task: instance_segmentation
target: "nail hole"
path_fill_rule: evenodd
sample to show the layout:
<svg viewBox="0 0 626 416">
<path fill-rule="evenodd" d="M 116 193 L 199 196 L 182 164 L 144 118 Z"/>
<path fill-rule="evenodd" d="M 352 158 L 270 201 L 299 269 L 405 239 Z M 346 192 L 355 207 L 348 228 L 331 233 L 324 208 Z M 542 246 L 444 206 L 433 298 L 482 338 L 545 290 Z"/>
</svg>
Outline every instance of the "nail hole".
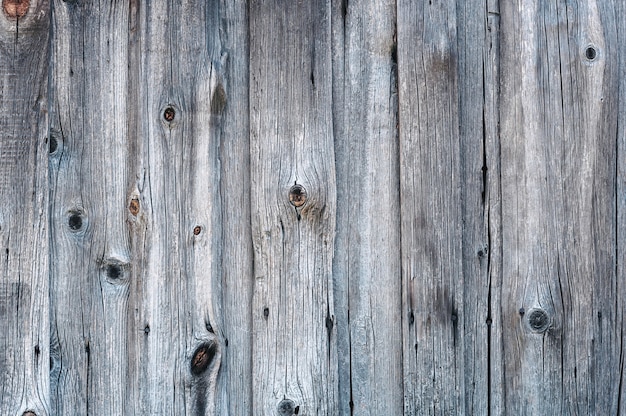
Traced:
<svg viewBox="0 0 626 416">
<path fill-rule="evenodd" d="M 215 342 L 206 342 L 198 347 L 195 352 L 192 359 L 191 364 L 191 371 L 194 375 L 198 375 L 204 372 L 208 368 L 216 353 L 217 349 Z"/>
<path fill-rule="evenodd" d="M 269 315 L 269 308 L 265 307 L 263 311 L 263 316 L 264 314 L 265 319 L 267 319 Z"/>
<path fill-rule="evenodd" d="M 146 326 L 144 328 L 144 334 L 147 335 L 150 333 L 150 328 L 148 324 L 146 324 Z"/>
<path fill-rule="evenodd" d="M 176 113 L 173 107 L 168 107 L 164 110 L 163 115 L 164 119 L 168 122 L 172 122 L 174 120 Z"/>
<path fill-rule="evenodd" d="M 597 52 L 595 48 L 591 46 L 590 46 L 586 48 L 585 54 L 586 58 L 591 61 L 593 61 L 597 56 Z"/>
<path fill-rule="evenodd" d="M 524 316 L 525 312 L 525 310 L 523 307 L 519 309 L 519 312 L 520 316 Z"/>
<path fill-rule="evenodd" d="M 201 233 L 202 229 L 202 227 L 200 226 L 195 226 L 193 230 L 193 234 L 197 236 L 198 235 Z"/>
<path fill-rule="evenodd" d="M 296 184 L 290 188 L 289 195 L 289 200 L 292 205 L 296 207 L 301 207 L 306 201 L 307 193 L 305 189 L 302 185 Z"/>
</svg>

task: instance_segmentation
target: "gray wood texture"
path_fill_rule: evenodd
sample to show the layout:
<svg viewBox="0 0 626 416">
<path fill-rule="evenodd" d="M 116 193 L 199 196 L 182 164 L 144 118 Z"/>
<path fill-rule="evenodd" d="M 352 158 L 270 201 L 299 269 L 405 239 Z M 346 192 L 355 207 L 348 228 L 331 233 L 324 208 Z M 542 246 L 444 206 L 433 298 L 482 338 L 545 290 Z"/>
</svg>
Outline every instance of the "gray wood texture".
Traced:
<svg viewBox="0 0 626 416">
<path fill-rule="evenodd" d="M 49 359 L 50 355 L 48 277 L 48 170 L 47 166 L 48 148 L 48 69 L 49 3 L 45 1 L 34 1 L 29 4 L 2 4 L 0 12 L 0 414 L 20 414 L 30 411 L 42 416 L 50 414 L 49 390 Z"/>
<path fill-rule="evenodd" d="M 626 46 L 624 1 L 382 0 L 294 0 L 166 0 L 160 1 L 0 0 L 0 415 L 160 415 L 523 415 L 620 414 L 624 409 L 626 177 Z"/>
</svg>

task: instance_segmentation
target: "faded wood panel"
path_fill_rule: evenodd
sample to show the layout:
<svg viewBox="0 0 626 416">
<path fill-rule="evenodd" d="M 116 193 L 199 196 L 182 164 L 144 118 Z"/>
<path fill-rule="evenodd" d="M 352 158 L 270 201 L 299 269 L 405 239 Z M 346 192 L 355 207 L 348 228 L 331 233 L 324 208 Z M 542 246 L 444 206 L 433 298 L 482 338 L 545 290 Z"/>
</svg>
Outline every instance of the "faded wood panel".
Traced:
<svg viewBox="0 0 626 416">
<path fill-rule="evenodd" d="M 497 1 L 457 1 L 457 23 L 460 155 L 461 171 L 462 234 L 464 335 L 464 407 L 462 411 L 466 414 L 486 414 L 490 408 L 496 414 L 503 413 L 499 404 L 503 393 L 501 387 L 501 342 L 497 332 L 492 334 L 493 322 L 499 323 L 499 315 L 494 314 L 494 305 L 499 305 L 499 287 L 501 276 L 500 216 L 498 110 L 497 106 L 498 84 L 498 14 Z"/>
<path fill-rule="evenodd" d="M 220 170 L 219 157 L 221 114 L 225 104 L 225 93 L 222 82 L 219 35 L 219 3 L 200 1 L 140 3 L 138 15 L 139 44 L 134 52 L 139 54 L 137 135 L 140 139 L 134 187 L 139 205 L 133 236 L 133 252 L 137 253 L 135 307 L 138 312 L 134 331 L 143 332 L 135 347 L 136 360 L 133 367 L 138 381 L 138 400 L 134 403 L 136 414 L 216 414 L 217 398 L 217 379 L 225 346 L 221 305 L 221 262 L 222 216 L 219 186 Z"/>
<path fill-rule="evenodd" d="M 250 159 L 249 136 L 249 81 L 248 8 L 246 2 L 233 2 L 229 0 L 222 0 L 220 4 L 220 15 L 222 23 L 221 39 L 224 65 L 224 81 L 227 100 L 222 119 L 222 128 L 220 146 L 220 191 L 222 207 L 222 289 L 223 325 L 221 329 L 224 339 L 225 352 L 218 382 L 221 400 L 217 415 L 252 415 L 252 308 L 253 260 L 250 209 Z"/>
<path fill-rule="evenodd" d="M 51 111 L 50 138 L 51 142 L 50 175 L 51 260 L 52 343 L 53 367 L 51 373 L 53 414 L 124 414 L 130 405 L 126 391 L 130 384 L 129 369 L 131 347 L 126 333 L 135 331 L 129 318 L 132 272 L 126 209 L 126 195 L 129 165 L 132 161 L 132 142 L 129 138 L 128 73 L 128 42 L 129 8 L 110 2 L 96 2 L 84 3 L 55 1 L 53 7 Z"/>
<path fill-rule="evenodd" d="M 398 1 L 398 36 L 400 171 L 402 249 L 404 400 L 405 414 L 458 414 L 463 413 L 465 365 L 464 361 L 465 331 L 463 249 L 463 205 L 461 189 L 463 184 L 460 134 L 459 85 L 457 70 L 461 45 L 457 45 L 456 3 Z"/>
<path fill-rule="evenodd" d="M 502 226 L 503 268 L 502 315 L 505 410 L 522 414 L 617 414 L 617 401 L 620 395 L 619 365 L 622 360 L 621 298 L 617 289 L 621 276 L 616 276 L 616 182 L 617 92 L 620 73 L 616 31 L 623 17 L 615 16 L 615 3 L 589 0 L 584 2 L 532 2 L 502 4 L 501 100 Z"/>
<path fill-rule="evenodd" d="M 47 170 L 48 142 L 47 90 L 49 17 L 50 6 L 47 1 L 36 1 L 17 4 L 3 0 L 0 9 L 0 325 L 0 415 L 21 415 L 28 410 L 42 416 L 50 414 L 49 379 L 48 216 Z"/>
<path fill-rule="evenodd" d="M 337 379 L 336 330 L 334 325 L 332 271 L 336 200 L 332 120 L 332 87 L 330 5 L 323 1 L 253 1 L 250 5 L 250 120 L 252 226 L 255 255 L 253 309 L 253 413 L 272 415 L 311 414 L 330 415 L 337 413 Z M 290 194 L 290 187 L 300 186 Z M 291 206 L 290 199 L 299 207 Z"/>
<path fill-rule="evenodd" d="M 397 76 L 395 32 L 395 1 L 375 2 L 335 2 L 333 12 L 333 112 L 337 174 L 337 199 L 344 202 L 337 205 L 336 241 L 333 274 L 338 336 L 339 394 L 339 413 L 359 415 L 402 414 L 403 404 L 400 254 L 400 221 L 397 119 Z"/>
<path fill-rule="evenodd" d="M 621 76 L 619 80 L 616 106 L 617 124 L 616 158 L 617 162 L 616 195 L 617 200 L 616 249 L 616 289 L 617 303 L 615 328 L 624 328 L 626 315 L 626 285 L 624 281 L 626 274 L 626 162 L 626 121 L 626 82 L 626 77 Z M 626 343 L 626 333 L 622 331 L 621 336 L 614 341 L 619 344 L 619 350 L 615 352 L 619 357 L 615 370 L 619 371 L 616 390 L 618 395 L 615 405 L 616 411 L 613 413 L 622 414 L 626 409 L 626 395 L 623 391 L 626 385 L 626 362 L 623 347 Z M 626 68 L 626 26 L 617 24 L 616 43 L 610 48 L 611 54 L 615 56 L 619 68 Z M 615 14 L 617 18 L 626 16 L 626 2 L 618 2 L 615 6 Z"/>
</svg>

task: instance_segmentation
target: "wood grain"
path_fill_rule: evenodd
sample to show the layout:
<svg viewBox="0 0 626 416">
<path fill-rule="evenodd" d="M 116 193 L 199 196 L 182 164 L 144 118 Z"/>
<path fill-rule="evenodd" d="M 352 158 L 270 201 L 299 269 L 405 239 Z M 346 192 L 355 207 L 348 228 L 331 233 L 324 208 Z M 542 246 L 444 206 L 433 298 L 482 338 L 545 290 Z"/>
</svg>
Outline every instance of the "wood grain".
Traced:
<svg viewBox="0 0 626 416">
<path fill-rule="evenodd" d="M 253 310 L 253 412 L 257 414 L 290 415 L 294 413 L 328 415 L 337 414 L 337 360 L 335 318 L 333 308 L 332 262 L 334 241 L 336 200 L 332 121 L 332 87 L 330 6 L 324 1 L 269 2 L 253 1 L 250 5 L 250 127 L 252 224 L 255 255 Z M 307 195 L 306 203 L 297 209 L 289 201 L 290 188 L 296 184 L 303 186 Z"/>
<path fill-rule="evenodd" d="M 502 289 L 502 316 L 505 407 L 523 414 L 615 414 L 618 397 L 621 327 L 616 327 L 617 306 L 621 303 L 616 286 L 621 277 L 616 276 L 616 97 L 614 93 L 618 87 L 616 17 L 612 2 L 550 3 L 531 1 L 522 5 L 504 4 L 502 8 L 502 27 L 511 28 L 502 34 L 500 115 L 501 125 L 503 284 Z"/>
<path fill-rule="evenodd" d="M 341 414 L 369 415 L 388 414 L 402 414 L 403 400 L 401 310 L 400 233 L 399 177 L 397 123 L 397 61 L 395 37 L 395 3 L 388 1 L 373 3 L 352 0 L 333 9 L 333 36 L 335 45 L 333 51 L 333 112 L 337 174 L 337 217 L 335 256 L 333 264 L 333 276 L 337 320 L 340 406 Z"/>
<path fill-rule="evenodd" d="M 0 329 L 0 414 L 21 414 L 29 410 L 41 415 L 50 415 L 49 356 L 48 240 L 47 193 L 48 122 L 47 77 L 49 59 L 47 50 L 50 6 L 46 0 L 19 5 L 4 4 L 0 16 Z"/>
</svg>

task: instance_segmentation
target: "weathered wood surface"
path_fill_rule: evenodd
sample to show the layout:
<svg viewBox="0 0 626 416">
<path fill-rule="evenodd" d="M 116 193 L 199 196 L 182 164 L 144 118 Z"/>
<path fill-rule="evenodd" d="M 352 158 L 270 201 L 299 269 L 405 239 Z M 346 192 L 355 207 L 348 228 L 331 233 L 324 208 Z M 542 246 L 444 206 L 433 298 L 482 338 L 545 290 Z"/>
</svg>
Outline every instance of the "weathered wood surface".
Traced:
<svg viewBox="0 0 626 416">
<path fill-rule="evenodd" d="M 624 16 L 616 14 L 616 2 L 591 0 L 575 3 L 528 1 L 521 6 L 502 2 L 502 29 L 500 102 L 502 187 L 502 323 L 504 390 L 504 409 L 514 409 L 521 414 L 618 414 L 621 391 L 622 335 L 623 276 L 616 275 L 618 242 L 616 238 L 617 200 L 625 197 L 616 193 L 617 142 L 618 108 L 623 105 L 616 93 L 625 68 L 617 66 L 620 60 L 617 29 L 623 26 Z"/>
<path fill-rule="evenodd" d="M 377 1 L 179 0 L 136 2 L 2 0 L 0 18 L 0 414 L 205 414 L 226 415 L 619 414 L 624 408 L 624 280 L 626 101 L 625 1 Z"/>
<path fill-rule="evenodd" d="M 348 3 L 336 2 L 333 12 L 333 61 L 334 75 L 333 114 L 337 175 L 337 224 L 333 274 L 338 336 L 339 395 L 338 408 L 341 414 L 373 415 L 388 414 L 402 414 L 402 395 L 397 393 L 403 390 L 402 367 L 401 299 L 400 262 L 400 214 L 397 118 L 397 80 L 395 30 L 395 1 L 370 2 L 352 1 Z"/>
<path fill-rule="evenodd" d="M 0 414 L 20 415 L 27 411 L 33 411 L 40 415 L 50 415 L 49 388 L 49 368 L 50 344 L 49 339 L 48 218 L 47 214 L 48 196 L 48 115 L 47 108 L 48 70 L 49 2 L 44 0 L 24 5 L 2 4 L 0 15 Z"/>
</svg>

